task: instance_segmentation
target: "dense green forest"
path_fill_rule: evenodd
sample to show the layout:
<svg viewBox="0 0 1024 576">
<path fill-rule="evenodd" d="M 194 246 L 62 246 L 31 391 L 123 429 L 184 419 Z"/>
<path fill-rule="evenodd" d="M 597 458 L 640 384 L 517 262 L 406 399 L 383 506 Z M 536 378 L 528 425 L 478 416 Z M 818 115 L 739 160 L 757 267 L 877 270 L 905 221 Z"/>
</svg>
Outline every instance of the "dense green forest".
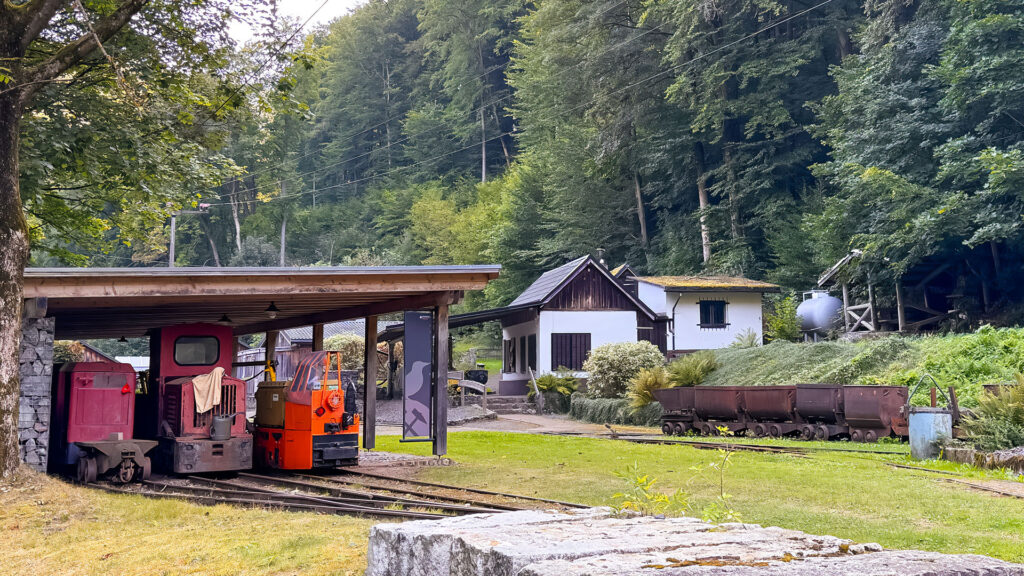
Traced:
<svg viewBox="0 0 1024 576">
<path fill-rule="evenodd" d="M 123 70 L 123 91 L 111 75 L 66 97 L 49 100 L 23 122 L 22 194 L 34 233 L 33 264 L 71 263 L 91 266 L 168 265 L 169 212 L 184 209 L 177 222 L 177 266 L 278 265 L 282 237 L 286 265 L 353 265 L 498 262 L 504 266 L 503 276 L 468 305 L 503 305 L 543 270 L 601 246 L 612 264 L 626 261 L 643 273 L 731 273 L 772 280 L 794 289 L 810 289 L 821 272 L 854 248 L 864 252 L 850 275 L 892 280 L 940 255 L 971 259 L 1001 294 L 1010 294 L 1020 275 L 1000 271 L 1019 267 L 1024 209 L 1024 0 L 536 0 L 373 0 L 321 29 L 298 31 L 299 22 L 275 22 L 273 38 L 292 36 L 284 51 L 268 38 L 223 50 L 213 65 L 147 74 L 155 49 L 134 35 L 111 43 L 107 51 Z M 160 84 L 159 100 L 132 107 L 129 94 L 140 79 Z M 128 141 L 134 157 L 118 156 Z M 107 120 L 94 131 L 90 117 Z"/>
</svg>

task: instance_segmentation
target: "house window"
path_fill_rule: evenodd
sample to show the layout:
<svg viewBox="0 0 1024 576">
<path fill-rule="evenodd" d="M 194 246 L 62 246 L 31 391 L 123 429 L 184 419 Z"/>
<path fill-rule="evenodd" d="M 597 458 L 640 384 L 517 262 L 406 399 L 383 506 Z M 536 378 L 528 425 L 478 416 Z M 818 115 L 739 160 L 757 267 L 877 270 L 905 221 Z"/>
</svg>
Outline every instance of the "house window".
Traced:
<svg viewBox="0 0 1024 576">
<path fill-rule="evenodd" d="M 535 371 L 537 370 L 537 334 L 532 334 L 528 336 L 527 343 L 527 364 L 529 368 Z"/>
<path fill-rule="evenodd" d="M 551 370 L 556 370 L 563 366 L 572 370 L 582 370 L 584 362 L 591 348 L 591 333 L 552 333 Z"/>
<path fill-rule="evenodd" d="M 516 338 L 503 340 L 503 373 L 517 373 L 517 365 L 516 361 L 517 357 L 516 342 Z"/>
<path fill-rule="evenodd" d="M 700 312 L 700 328 L 724 328 L 728 326 L 726 319 L 726 312 L 727 302 L 719 300 L 704 300 L 699 302 Z"/>
<path fill-rule="evenodd" d="M 518 344 L 519 354 L 519 365 L 522 371 L 526 373 L 527 363 L 527 353 L 526 336 L 520 336 Z"/>
</svg>

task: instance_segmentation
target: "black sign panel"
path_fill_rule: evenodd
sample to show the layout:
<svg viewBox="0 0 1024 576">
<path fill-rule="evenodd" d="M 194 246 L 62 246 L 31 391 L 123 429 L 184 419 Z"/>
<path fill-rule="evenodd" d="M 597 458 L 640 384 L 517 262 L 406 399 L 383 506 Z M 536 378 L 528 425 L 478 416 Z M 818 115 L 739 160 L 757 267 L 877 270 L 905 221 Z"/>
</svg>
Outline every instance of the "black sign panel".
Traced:
<svg viewBox="0 0 1024 576">
<path fill-rule="evenodd" d="M 407 439 L 431 437 L 431 384 L 433 353 L 433 315 L 428 312 L 407 311 L 404 315 L 405 334 L 403 347 L 404 351 L 404 394 L 403 437 Z"/>
</svg>

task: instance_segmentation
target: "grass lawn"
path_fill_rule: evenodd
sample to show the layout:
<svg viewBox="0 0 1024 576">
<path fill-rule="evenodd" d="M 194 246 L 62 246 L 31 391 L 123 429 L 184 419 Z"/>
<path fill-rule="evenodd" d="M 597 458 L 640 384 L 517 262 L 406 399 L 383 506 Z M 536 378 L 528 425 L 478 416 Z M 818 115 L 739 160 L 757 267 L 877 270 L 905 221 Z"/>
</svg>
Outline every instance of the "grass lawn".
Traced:
<svg viewBox="0 0 1024 576">
<path fill-rule="evenodd" d="M 357 575 L 365 569 L 366 536 L 373 521 L 354 518 L 205 506 L 107 494 L 27 473 L 12 485 L 0 486 L 0 533 L 5 540 L 0 574 L 125 574 Z M 725 479 L 733 508 L 747 521 L 880 543 L 888 547 L 985 554 L 1024 563 L 1024 500 L 1001 497 L 938 481 L 937 475 L 885 466 L 885 460 L 907 463 L 905 456 L 862 453 L 814 453 L 803 459 L 795 456 L 736 452 Z M 688 483 L 693 474 L 689 467 L 717 459 L 717 452 L 682 446 L 640 445 L 617 441 L 489 432 L 457 432 L 450 434 L 450 455 L 459 466 L 423 469 L 420 478 L 603 505 L 625 484 L 612 473 L 636 462 L 666 490 L 686 486 L 698 511 L 715 497 L 715 478 L 703 477 Z M 427 453 L 429 444 L 399 444 L 397 436 L 378 437 L 379 448 L 398 452 Z M 906 450 L 898 446 L 884 446 L 888 450 Z"/>
</svg>

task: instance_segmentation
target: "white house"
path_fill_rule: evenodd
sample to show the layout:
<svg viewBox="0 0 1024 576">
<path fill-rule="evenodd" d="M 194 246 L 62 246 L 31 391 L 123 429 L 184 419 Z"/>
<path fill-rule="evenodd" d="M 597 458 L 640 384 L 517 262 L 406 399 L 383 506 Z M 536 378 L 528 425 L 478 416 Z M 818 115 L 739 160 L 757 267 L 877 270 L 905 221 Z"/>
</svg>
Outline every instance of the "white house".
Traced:
<svg viewBox="0 0 1024 576">
<path fill-rule="evenodd" d="M 667 348 L 672 351 L 690 351 L 728 347 L 743 333 L 753 332 L 758 342 L 762 340 L 763 309 L 763 293 L 780 291 L 776 285 L 739 277 L 711 276 L 654 276 L 650 277 L 635 277 L 638 298 L 659 316 L 668 318 Z"/>
</svg>

